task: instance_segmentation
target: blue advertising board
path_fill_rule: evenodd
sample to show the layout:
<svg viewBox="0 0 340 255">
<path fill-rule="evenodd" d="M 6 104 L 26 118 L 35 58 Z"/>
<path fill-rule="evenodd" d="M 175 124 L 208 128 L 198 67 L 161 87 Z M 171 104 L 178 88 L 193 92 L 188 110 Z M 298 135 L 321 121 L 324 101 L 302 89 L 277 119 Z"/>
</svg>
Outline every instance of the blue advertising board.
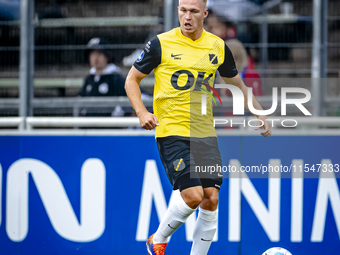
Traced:
<svg viewBox="0 0 340 255">
<path fill-rule="evenodd" d="M 147 237 L 156 231 L 160 219 L 164 214 L 169 203 L 180 194 L 173 192 L 160 160 L 154 137 L 146 136 L 0 136 L 0 254 L 12 255 L 41 254 L 125 254 L 146 254 L 145 243 Z M 268 138 L 249 136 L 220 136 L 219 141 L 223 164 L 237 170 L 224 180 L 220 193 L 218 230 L 209 254 L 261 255 L 269 247 L 284 247 L 294 255 L 311 254 L 338 254 L 340 249 L 340 195 L 338 173 L 340 137 L 334 136 L 275 136 Z M 167 249 L 167 254 L 189 254 L 196 215 L 193 215 L 173 236 Z M 251 178 L 251 168 L 260 169 L 265 178 Z M 270 166 L 281 170 L 267 173 Z"/>
</svg>

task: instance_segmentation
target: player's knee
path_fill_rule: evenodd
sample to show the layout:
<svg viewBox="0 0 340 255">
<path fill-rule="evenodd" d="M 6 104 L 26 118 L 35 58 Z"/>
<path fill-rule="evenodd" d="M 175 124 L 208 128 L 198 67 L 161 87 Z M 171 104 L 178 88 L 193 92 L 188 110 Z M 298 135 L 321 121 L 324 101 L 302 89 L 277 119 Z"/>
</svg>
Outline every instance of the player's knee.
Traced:
<svg viewBox="0 0 340 255">
<path fill-rule="evenodd" d="M 215 195 L 211 195 L 208 199 L 208 203 L 212 206 L 210 207 L 217 207 L 219 201 L 218 194 L 213 194 Z"/>
<path fill-rule="evenodd" d="M 196 208 L 200 205 L 201 201 L 202 203 L 203 195 L 199 194 L 192 194 L 189 199 L 188 203 L 189 203 L 188 205 L 192 208 Z"/>
<path fill-rule="evenodd" d="M 211 193 L 213 194 L 209 194 L 209 196 L 205 195 L 203 199 L 201 204 L 201 208 L 208 210 L 213 211 L 217 209 L 219 200 L 218 193 Z"/>
<path fill-rule="evenodd" d="M 182 191 L 181 194 L 183 199 L 189 207 L 193 208 L 193 209 L 198 207 L 202 201 L 203 199 L 203 191 L 202 187 L 192 187 L 194 188 L 189 188 Z"/>
</svg>

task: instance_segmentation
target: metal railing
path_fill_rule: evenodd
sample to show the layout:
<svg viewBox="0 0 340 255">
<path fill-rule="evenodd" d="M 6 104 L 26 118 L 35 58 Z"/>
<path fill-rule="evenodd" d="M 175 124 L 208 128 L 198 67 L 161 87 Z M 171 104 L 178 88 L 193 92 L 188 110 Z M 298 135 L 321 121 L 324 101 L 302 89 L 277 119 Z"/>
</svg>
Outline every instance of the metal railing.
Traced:
<svg viewBox="0 0 340 255">
<path fill-rule="evenodd" d="M 83 86 L 84 82 L 84 78 L 35 78 L 34 81 L 34 87 L 45 88 L 54 87 L 59 87 L 63 88 L 70 87 L 79 88 L 79 89 Z M 1 87 L 10 88 L 15 87 L 19 87 L 19 79 L 11 78 L 7 78 L 5 79 L 0 79 L 0 89 Z M 154 85 L 154 78 L 150 77 L 151 78 L 147 77 L 142 80 L 140 84 L 141 87 L 153 87 Z"/>
<path fill-rule="evenodd" d="M 58 110 L 64 109 L 68 109 L 70 114 L 75 117 L 79 116 L 81 109 L 85 108 L 88 109 L 113 108 L 117 106 L 131 108 L 131 103 L 127 97 L 57 97 L 55 98 L 36 98 L 32 99 L 32 104 L 33 110 L 38 109 L 44 109 L 49 112 L 54 113 L 52 116 L 58 115 Z M 232 112 L 233 98 L 229 97 L 221 97 L 221 99 L 223 106 L 218 105 L 214 107 L 214 112 Z M 0 100 L 0 109 L 18 109 L 21 100 L 14 98 L 4 98 Z M 323 108 L 334 108 L 340 106 L 340 97 L 326 97 L 323 104 Z M 257 98 L 257 100 L 265 110 L 272 107 L 273 101 L 272 96 L 262 96 Z M 296 115 L 302 112 L 294 105 L 287 103 L 287 113 Z M 153 105 L 153 97 L 143 99 L 144 105 L 149 109 L 151 109 Z M 279 96 L 278 100 L 276 112 L 280 113 L 281 105 L 281 99 Z M 304 106 L 310 108 L 312 104 L 309 100 Z M 299 97 L 292 97 L 289 99 L 294 99 Z"/>
<path fill-rule="evenodd" d="M 69 18 L 47 19 L 34 19 L 32 22 L 33 25 L 37 27 L 88 27 L 86 26 L 95 27 L 108 26 L 112 27 L 119 26 L 150 26 L 159 24 L 161 18 L 153 16 L 143 16 L 141 17 L 95 17 L 73 18 Z M 16 26 L 20 26 L 20 21 L 0 21 L 0 25 Z"/>
<path fill-rule="evenodd" d="M 0 120 L 0 128 L 15 127 L 19 130 L 23 131 L 24 130 L 30 131 L 36 128 L 59 128 L 75 128 L 82 127 L 95 128 L 136 127 L 140 127 L 139 118 L 137 117 L 13 117 L 2 117 Z M 340 117 L 298 117 L 294 116 L 276 117 L 267 117 L 274 129 L 280 129 L 280 124 L 283 121 L 288 121 L 293 120 L 297 123 L 296 129 L 302 128 L 303 129 L 319 129 L 328 130 L 336 128 L 340 135 Z M 253 129 L 255 117 L 251 116 L 241 117 L 225 116 L 223 117 L 213 117 L 216 123 L 216 127 L 223 127 L 221 120 L 235 123 L 235 127 L 240 127 L 240 129 L 247 130 Z M 242 122 L 247 123 L 252 120 L 252 125 L 245 127 L 241 125 Z M 331 129 L 324 129 L 329 128 Z"/>
<path fill-rule="evenodd" d="M 23 130 L 25 126 L 25 118 L 21 117 L 6 117 L 4 118 L 0 118 L 0 127 L 4 128 L 5 127 L 15 127 L 19 129 L 19 130 Z"/>
</svg>

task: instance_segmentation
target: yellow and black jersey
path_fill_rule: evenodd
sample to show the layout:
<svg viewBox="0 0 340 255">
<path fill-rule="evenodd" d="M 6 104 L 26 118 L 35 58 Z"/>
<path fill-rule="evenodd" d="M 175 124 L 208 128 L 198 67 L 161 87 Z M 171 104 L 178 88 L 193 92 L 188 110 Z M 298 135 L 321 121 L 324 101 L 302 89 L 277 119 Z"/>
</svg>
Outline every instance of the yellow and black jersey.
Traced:
<svg viewBox="0 0 340 255">
<path fill-rule="evenodd" d="M 217 136 L 213 125 L 212 104 L 212 100 L 206 100 L 206 114 L 202 114 L 201 109 L 202 105 L 202 94 L 212 93 L 215 76 L 217 69 L 222 77 L 233 77 L 238 74 L 233 57 L 231 52 L 222 39 L 204 30 L 201 37 L 194 41 L 182 34 L 179 27 L 168 32 L 163 33 L 155 37 L 147 43 L 145 48 L 134 64 L 135 68 L 145 74 L 149 74 L 153 69 L 155 74 L 154 97 L 154 101 L 153 105 L 154 113 L 158 119 L 159 125 L 156 129 L 156 137 L 178 136 L 191 137 L 204 137 Z"/>
</svg>

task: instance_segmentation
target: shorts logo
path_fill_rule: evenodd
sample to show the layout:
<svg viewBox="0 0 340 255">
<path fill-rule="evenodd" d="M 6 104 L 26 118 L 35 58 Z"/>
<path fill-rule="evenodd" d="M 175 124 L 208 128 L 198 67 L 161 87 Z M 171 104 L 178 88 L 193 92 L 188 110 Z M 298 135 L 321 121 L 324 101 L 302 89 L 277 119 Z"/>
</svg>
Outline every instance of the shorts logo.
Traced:
<svg viewBox="0 0 340 255">
<path fill-rule="evenodd" d="M 185 164 L 182 158 L 175 160 L 173 163 L 175 171 L 180 171 L 184 169 L 185 168 Z"/>
<path fill-rule="evenodd" d="M 143 57 L 144 57 L 145 53 L 143 50 L 140 55 L 137 59 L 136 61 L 138 62 L 142 61 Z"/>
</svg>

